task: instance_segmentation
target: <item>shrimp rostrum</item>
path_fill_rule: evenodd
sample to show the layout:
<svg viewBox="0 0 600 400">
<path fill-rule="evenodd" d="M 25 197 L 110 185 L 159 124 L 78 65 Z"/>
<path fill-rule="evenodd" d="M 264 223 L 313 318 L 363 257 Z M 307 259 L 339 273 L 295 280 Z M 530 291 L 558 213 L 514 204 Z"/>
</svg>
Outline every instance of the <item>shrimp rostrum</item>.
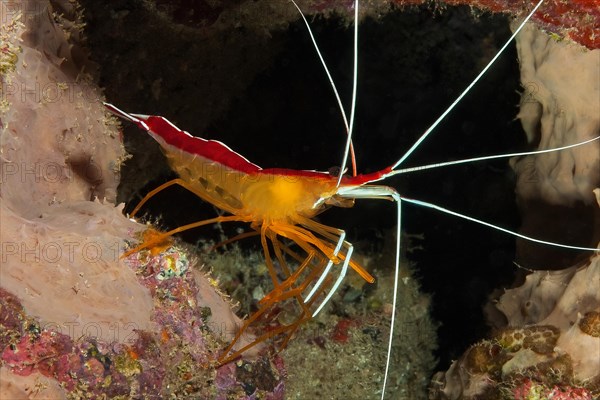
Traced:
<svg viewBox="0 0 600 400">
<path fill-rule="evenodd" d="M 352 258 L 353 247 L 343 230 L 319 223 L 314 218 L 331 206 L 351 207 L 356 199 L 383 199 L 395 202 L 397 212 L 394 290 L 385 372 L 381 397 L 384 398 L 390 364 L 399 276 L 401 214 L 402 204 L 407 203 L 432 209 L 461 218 L 525 239 L 552 246 L 581 250 L 598 251 L 594 248 L 572 246 L 535 239 L 433 204 L 404 197 L 393 188 L 375 183 L 391 176 L 416 171 L 465 163 L 558 151 L 597 141 L 599 137 L 554 149 L 487 156 L 401 169 L 400 165 L 408 158 L 479 80 L 542 4 L 541 0 L 522 22 L 500 51 L 462 93 L 397 162 L 379 171 L 367 174 L 357 174 L 352 150 L 352 131 L 356 94 L 357 37 L 358 27 L 354 25 L 354 87 L 350 119 L 346 117 L 339 96 L 306 20 L 301 13 L 318 55 L 329 78 L 346 126 L 347 138 L 339 175 L 315 171 L 283 169 L 262 169 L 220 142 L 196 137 L 178 128 L 163 117 L 127 113 L 110 104 L 104 104 L 112 113 L 135 124 L 147 132 L 158 142 L 165 154 L 169 164 L 179 177 L 163 184 L 146 195 L 129 216 L 134 216 L 149 199 L 161 190 L 174 185 L 179 185 L 229 214 L 188 224 L 166 232 L 152 235 L 141 244 L 127 251 L 124 256 L 158 245 L 174 234 L 209 224 L 235 221 L 249 223 L 253 230 L 232 238 L 228 242 L 254 235 L 259 235 L 273 289 L 259 301 L 257 310 L 247 318 L 221 356 L 220 363 L 226 363 L 235 359 L 251 347 L 268 339 L 274 339 L 280 350 L 284 347 L 301 324 L 318 314 L 333 296 L 350 268 L 370 284 L 375 281 L 374 277 Z M 247 345 L 240 340 L 250 325 L 271 324 Z M 273 322 L 284 304 L 293 306 L 291 322 L 285 324 Z M 353 175 L 343 175 L 350 157 Z M 356 21 L 358 14 L 358 1 L 354 8 Z"/>
</svg>

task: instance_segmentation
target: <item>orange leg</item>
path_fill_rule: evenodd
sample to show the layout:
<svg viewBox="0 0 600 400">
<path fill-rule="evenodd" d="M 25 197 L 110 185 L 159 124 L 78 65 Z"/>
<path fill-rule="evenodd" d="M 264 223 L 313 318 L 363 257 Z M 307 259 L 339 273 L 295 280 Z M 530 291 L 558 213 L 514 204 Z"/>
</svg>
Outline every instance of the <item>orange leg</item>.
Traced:
<svg viewBox="0 0 600 400">
<path fill-rule="evenodd" d="M 333 248 L 330 244 L 319 239 L 310 232 L 305 229 L 292 225 L 279 224 L 271 226 L 271 229 L 279 235 L 291 240 L 299 246 L 306 252 L 309 253 L 313 250 L 312 245 L 321 253 L 330 259 L 337 261 L 333 255 Z"/>
<path fill-rule="evenodd" d="M 372 283 L 375 279 L 358 264 L 351 259 L 352 246 L 343 240 L 344 231 L 322 225 L 313 221 L 297 221 L 307 227 L 287 224 L 278 224 L 273 226 L 272 229 L 281 235 L 292 240 L 301 246 L 303 242 L 317 247 L 329 260 L 321 275 L 305 298 L 308 302 L 317 293 L 322 293 L 321 289 L 328 285 L 322 286 L 326 282 L 330 282 L 328 275 L 332 266 L 341 266 L 340 274 L 331 289 L 322 302 L 315 310 L 314 315 L 316 315 L 329 300 L 334 293 L 341 282 L 346 272 L 348 265 L 367 281 Z"/>
<path fill-rule="evenodd" d="M 269 238 L 273 246 L 273 249 L 281 268 L 287 278 L 291 276 L 291 272 L 288 266 L 280 246 L 282 245 L 277 239 L 277 235 L 272 232 L 270 232 Z"/>
<path fill-rule="evenodd" d="M 248 327 L 253 322 L 268 311 L 271 307 L 284 300 L 305 290 L 308 284 L 319 276 L 327 260 L 322 259 L 321 267 L 314 270 L 310 278 L 305 281 L 301 286 L 288 292 L 286 296 L 277 299 L 273 298 L 268 301 L 268 304 L 263 305 L 244 325 L 240 330 L 233 341 L 224 352 L 219 362 L 222 365 L 234 360 L 250 348 L 260 343 L 282 334 L 285 334 L 285 338 L 277 351 L 281 351 L 287 344 L 298 328 L 305 322 L 311 319 L 311 315 L 310 308 L 315 300 L 323 293 L 325 287 L 328 287 L 328 281 L 307 304 L 303 304 L 303 310 L 296 321 L 288 325 L 283 325 L 269 331 L 258 337 L 251 343 L 236 351 L 227 357 L 232 348 L 235 343 Z M 291 281 L 297 277 L 290 277 Z"/>
<path fill-rule="evenodd" d="M 265 256 L 265 261 L 272 279 L 274 287 L 259 303 L 259 309 L 246 320 L 232 341 L 221 356 L 220 363 L 223 364 L 235 359 L 248 349 L 271 338 L 281 335 L 285 335 L 283 342 L 278 351 L 284 348 L 292 336 L 302 323 L 310 319 L 311 315 L 310 308 L 313 302 L 305 303 L 301 293 L 321 274 L 325 264 L 329 260 L 321 258 L 315 265 L 314 258 L 318 253 L 317 249 L 305 242 L 297 243 L 307 252 L 307 256 L 303 258 L 283 245 L 277 238 L 277 233 L 270 231 L 269 226 L 263 226 L 261 230 L 261 240 Z M 299 313 L 294 322 L 290 324 L 277 327 L 256 338 L 253 342 L 230 354 L 237 341 L 251 325 L 265 316 L 269 317 L 269 313 L 275 306 L 293 298 L 297 302 L 300 308 Z M 268 245 L 267 239 L 271 241 L 278 260 L 286 277 L 283 281 L 279 282 L 276 269 L 273 263 Z M 285 261 L 284 253 L 288 254 L 294 258 L 301 260 L 300 266 L 292 273 Z M 309 266 L 311 270 L 302 282 L 301 277 Z"/>
<path fill-rule="evenodd" d="M 272 300 L 262 306 L 248 318 L 244 322 L 241 328 L 239 329 L 234 338 L 224 351 L 219 361 L 223 364 L 236 358 L 248 349 L 266 340 L 266 338 L 262 338 L 264 335 L 258 338 L 251 343 L 235 352 L 230 357 L 226 357 L 239 339 L 250 325 L 261 317 L 270 307 L 276 301 Z M 271 259 L 270 252 L 268 246 L 266 232 L 267 226 L 263 225 L 260 232 L 262 245 L 266 264 L 275 289 L 271 292 L 280 290 L 276 271 Z M 268 295 L 264 297 L 267 298 Z"/>
<path fill-rule="evenodd" d="M 171 180 L 162 184 L 148 193 L 137 205 L 134 209 L 130 214 L 130 217 L 133 218 L 145 203 L 158 193 L 163 190 L 171 186 L 175 185 L 179 185 L 192 192 L 195 192 L 186 182 L 181 179 L 177 178 L 172 180 Z"/>
<path fill-rule="evenodd" d="M 244 232 L 226 240 L 220 242 L 216 244 L 210 248 L 211 251 L 215 250 L 219 248 L 227 245 L 236 241 L 244 239 L 250 237 L 260 235 L 260 232 L 254 231 L 250 231 L 248 232 Z"/>
<path fill-rule="evenodd" d="M 266 225 L 261 230 L 261 236 L 265 257 L 265 261 L 271 274 L 274 289 L 261 300 L 261 302 L 273 298 L 275 302 L 279 302 L 295 296 L 301 305 L 304 304 L 300 295 L 301 291 L 293 290 L 292 287 L 296 282 L 304 270 L 311 262 L 316 253 L 313 249 L 307 249 L 307 255 L 302 261 L 297 270 L 292 274 L 282 253 L 282 244 L 278 241 L 275 233 L 271 231 Z M 284 281 L 280 282 L 277 278 L 277 273 L 271 257 L 267 242 L 267 237 L 271 242 L 277 258 L 286 277 Z"/>
<path fill-rule="evenodd" d="M 234 345 L 251 324 L 270 311 L 272 307 L 292 297 L 298 297 L 310 282 L 320 275 L 322 268 L 318 268 L 311 273 L 311 277 L 300 286 L 283 292 L 280 290 L 274 294 L 275 290 L 266 295 L 262 302 L 260 309 L 247 319 L 242 327 L 237 333 L 234 339 L 231 343 L 225 350 L 220 359 L 220 364 L 224 364 L 236 359 L 247 350 L 256 345 L 279 335 L 285 334 L 284 340 L 277 351 L 281 351 L 287 344 L 295 332 L 302 324 L 311 318 L 310 307 L 314 299 L 306 305 L 303 301 L 299 301 L 302 307 L 302 311 L 296 320 L 292 323 L 288 325 L 283 325 L 271 330 L 256 338 L 253 342 L 234 352 L 228 356 Z M 280 284 L 280 289 L 290 287 L 294 284 L 304 268 L 305 268 L 312 262 L 312 257 L 308 257 L 305 261 L 294 274 Z M 325 262 L 323 259 L 321 263 L 323 266 Z"/>
<path fill-rule="evenodd" d="M 221 216 L 213 218 L 196 222 L 179 227 L 164 233 L 160 234 L 154 236 L 151 241 L 145 242 L 129 250 L 123 254 L 120 258 L 125 258 L 134 253 L 146 248 L 148 248 L 163 242 L 167 238 L 175 234 L 191 229 L 210 224 L 222 222 L 226 222 L 237 221 L 243 222 L 247 221 L 246 219 L 241 217 L 235 216 Z"/>
<path fill-rule="evenodd" d="M 290 249 L 289 247 L 278 241 L 279 245 L 283 250 L 284 252 L 293 258 L 299 263 L 302 263 L 305 259 L 305 257 L 304 257 Z"/>
<path fill-rule="evenodd" d="M 330 235 L 334 237 L 339 237 L 340 230 L 338 229 L 327 226 L 306 218 L 302 218 L 300 222 L 305 227 L 326 237 Z M 351 260 L 349 264 L 353 270 L 359 274 L 364 280 L 370 283 L 374 283 L 375 278 L 366 271 L 362 266 L 355 262 Z M 333 239 L 334 242 L 338 240 Z"/>
</svg>

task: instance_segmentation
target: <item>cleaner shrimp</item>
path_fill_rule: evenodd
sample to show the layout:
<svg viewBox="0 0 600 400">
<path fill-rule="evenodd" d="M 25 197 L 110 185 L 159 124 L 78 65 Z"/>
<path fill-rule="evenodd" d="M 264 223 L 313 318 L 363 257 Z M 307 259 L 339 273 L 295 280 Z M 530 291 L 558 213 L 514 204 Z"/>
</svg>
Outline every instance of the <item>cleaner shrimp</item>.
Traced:
<svg viewBox="0 0 600 400">
<path fill-rule="evenodd" d="M 385 397 L 394 332 L 394 321 L 399 280 L 400 246 L 403 203 L 436 210 L 528 240 L 549 245 L 581 250 L 596 251 L 592 248 L 571 246 L 530 238 L 475 218 L 426 202 L 405 197 L 392 188 L 376 183 L 393 176 L 421 170 L 480 161 L 558 151 L 588 143 L 599 138 L 554 149 L 479 157 L 409 168 L 399 168 L 405 161 L 474 86 L 543 2 L 542 0 L 533 9 L 501 50 L 455 101 L 396 162 L 379 171 L 363 174 L 356 174 L 356 165 L 352 157 L 352 136 L 356 98 L 358 26 L 355 22 L 354 49 L 353 97 L 350 116 L 346 117 L 339 97 L 331 79 L 347 129 L 347 139 L 339 173 L 274 168 L 262 169 L 217 141 L 196 138 L 181 130 L 162 117 L 127 113 L 110 104 L 105 104 L 110 111 L 147 131 L 162 147 L 173 169 L 178 173 L 179 177 L 162 185 L 148 194 L 131 213 L 132 217 L 155 194 L 173 185 L 179 185 L 231 215 L 221 216 L 189 224 L 164 233 L 128 251 L 125 255 L 141 250 L 177 233 L 213 223 L 237 221 L 249 223 L 260 239 L 273 288 L 259 303 L 259 310 L 248 318 L 222 356 L 222 364 L 234 360 L 250 347 L 275 336 L 283 337 L 280 348 L 284 347 L 302 323 L 317 315 L 330 300 L 351 269 L 370 284 L 375 280 L 353 257 L 354 246 L 346 239 L 346 231 L 316 222 L 313 218 L 331 206 L 351 207 L 356 199 L 377 199 L 390 200 L 396 204 L 396 245 L 392 311 L 386 363 L 382 386 L 381 397 Z M 278 303 L 295 299 L 299 313 L 291 324 L 278 327 L 261 335 L 253 342 L 239 349 L 235 348 L 236 343 L 253 322 L 269 316 Z M 352 166 L 352 176 L 344 175 L 347 166 Z M 313 37 L 313 42 L 327 72 L 327 69 Z M 358 17 L 358 2 L 354 6 L 356 21 Z M 302 16 L 311 33 L 308 21 Z M 246 233 L 235 239 L 251 235 Z"/>
</svg>

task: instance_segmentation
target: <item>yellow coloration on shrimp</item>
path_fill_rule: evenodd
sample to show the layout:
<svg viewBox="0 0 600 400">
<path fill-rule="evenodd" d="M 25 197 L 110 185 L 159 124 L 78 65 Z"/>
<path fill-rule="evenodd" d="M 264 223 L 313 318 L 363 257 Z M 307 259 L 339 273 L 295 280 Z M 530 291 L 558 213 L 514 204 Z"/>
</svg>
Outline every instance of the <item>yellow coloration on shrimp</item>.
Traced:
<svg viewBox="0 0 600 400">
<path fill-rule="evenodd" d="M 271 222 L 282 222 L 293 223 L 299 216 L 310 217 L 314 216 L 317 212 L 313 207 L 318 199 L 331 197 L 336 191 L 335 181 L 318 180 L 301 177 L 295 177 L 271 175 L 260 175 L 256 181 L 244 192 L 242 199 L 244 204 L 249 204 L 246 208 L 249 215 L 257 216 L 259 220 Z"/>
</svg>

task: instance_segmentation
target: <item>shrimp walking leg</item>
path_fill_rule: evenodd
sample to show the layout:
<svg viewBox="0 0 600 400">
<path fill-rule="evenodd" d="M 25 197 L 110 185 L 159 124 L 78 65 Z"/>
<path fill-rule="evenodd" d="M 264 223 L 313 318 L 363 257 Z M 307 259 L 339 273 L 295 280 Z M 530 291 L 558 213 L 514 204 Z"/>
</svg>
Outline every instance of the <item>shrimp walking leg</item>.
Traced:
<svg viewBox="0 0 600 400">
<path fill-rule="evenodd" d="M 317 255 L 317 251 L 308 247 L 309 253 L 293 273 L 286 265 L 284 272 L 288 277 L 280 282 L 277 276 L 277 271 L 273 262 L 268 244 L 269 240 L 277 253 L 285 252 L 296 258 L 298 255 L 290 251 L 278 241 L 274 232 L 270 231 L 268 227 L 262 227 L 261 232 L 261 237 L 266 263 L 273 281 L 274 288 L 259 303 L 259 309 L 246 319 L 232 341 L 221 356 L 220 363 L 224 364 L 236 358 L 248 349 L 264 341 L 280 335 L 285 335 L 278 351 L 284 348 L 300 325 L 311 318 L 310 308 L 312 303 L 305 304 L 301 295 L 306 288 L 321 272 L 326 259 L 314 260 Z M 270 329 L 265 333 L 257 338 L 253 342 L 230 354 L 235 345 L 251 325 L 261 320 L 267 320 L 260 322 L 269 323 L 276 319 L 279 313 L 277 309 L 284 301 L 295 298 L 300 308 L 299 314 L 291 324 L 283 324 L 275 328 Z M 306 268 L 310 269 L 307 277 L 302 281 Z"/>
<path fill-rule="evenodd" d="M 122 255 L 121 258 L 125 258 L 132 254 L 144 249 L 149 248 L 163 242 L 172 235 L 191 229 L 206 225 L 217 223 L 238 221 L 239 222 L 246 222 L 246 219 L 235 216 L 220 216 L 214 218 L 203 220 L 188 224 L 154 236 L 151 240 L 145 242 L 129 250 Z"/>
<path fill-rule="evenodd" d="M 133 219 L 138 212 L 143 206 L 148 201 L 157 194 L 162 191 L 171 186 L 175 185 L 179 185 L 185 187 L 184 184 L 185 184 L 181 179 L 177 178 L 170 181 L 164 183 L 159 186 L 148 193 L 146 195 L 136 206 L 133 210 L 128 216 Z"/>
<path fill-rule="evenodd" d="M 210 248 L 211 251 L 215 250 L 219 248 L 240 240 L 250 237 L 256 236 L 260 234 L 259 232 L 253 231 L 248 231 L 222 241 L 214 245 Z"/>
<path fill-rule="evenodd" d="M 133 218 L 146 203 L 153 197 L 160 192 L 174 185 L 180 186 L 194 194 L 199 197 L 202 198 L 199 192 L 191 185 L 182 179 L 176 178 L 162 184 L 148 193 L 136 206 L 129 216 Z"/>
</svg>

